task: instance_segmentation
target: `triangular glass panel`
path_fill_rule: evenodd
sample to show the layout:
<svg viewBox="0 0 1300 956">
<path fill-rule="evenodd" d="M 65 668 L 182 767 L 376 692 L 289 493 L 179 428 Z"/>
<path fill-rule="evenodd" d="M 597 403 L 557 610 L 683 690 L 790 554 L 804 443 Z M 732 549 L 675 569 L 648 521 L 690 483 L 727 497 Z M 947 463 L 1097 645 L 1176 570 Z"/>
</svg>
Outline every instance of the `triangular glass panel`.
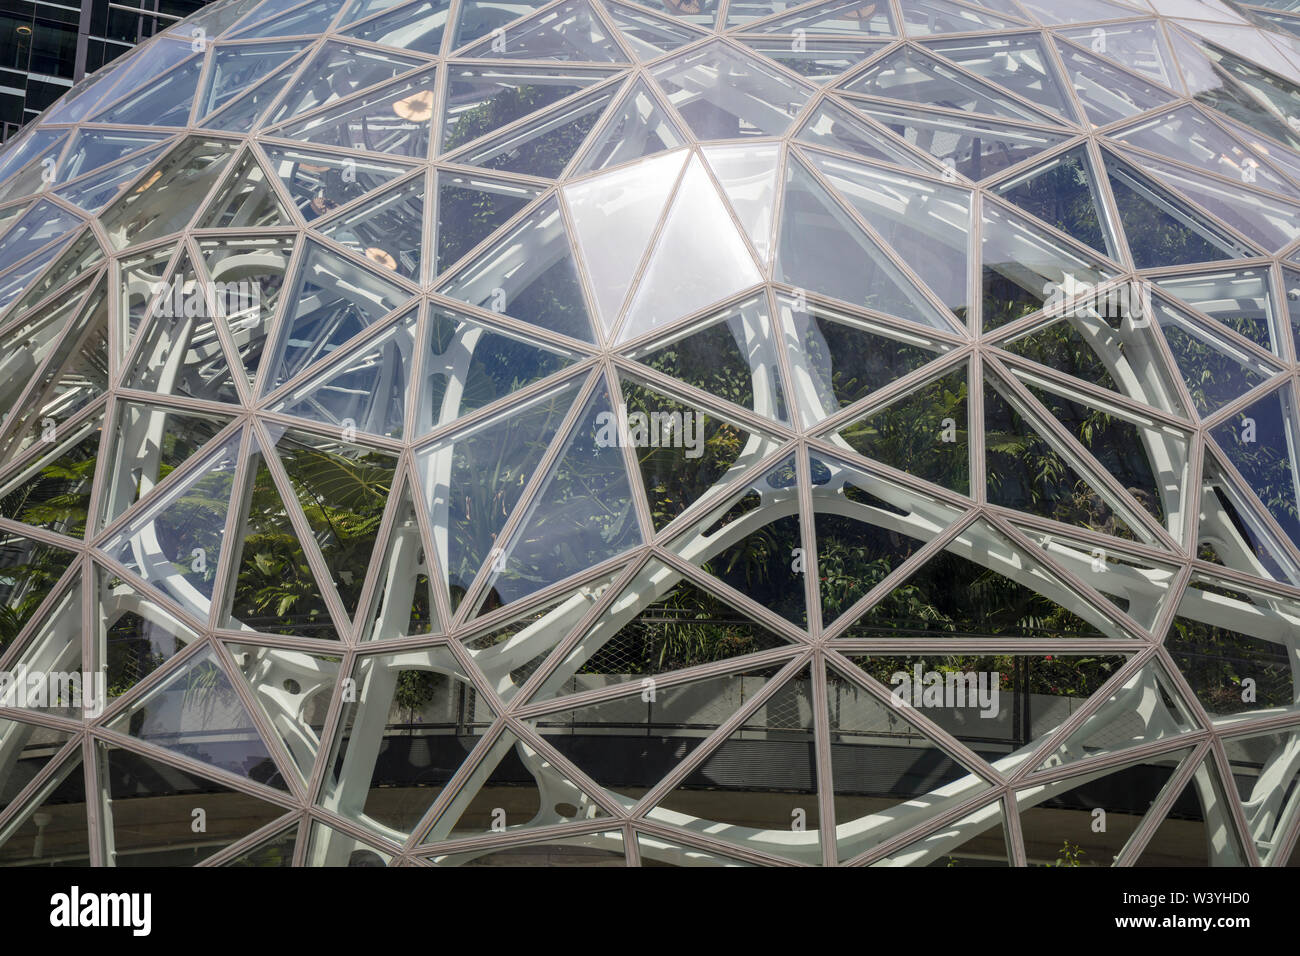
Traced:
<svg viewBox="0 0 1300 956">
<path fill-rule="evenodd" d="M 1011 866 L 1001 800 L 985 806 L 871 863 L 875 867 L 913 866 L 979 868 Z"/>
<path fill-rule="evenodd" d="M 57 303 L 50 301 L 47 307 L 71 307 L 85 290 L 90 271 L 105 258 L 98 240 L 92 232 L 85 232 L 59 256 L 52 267 L 35 282 L 25 282 L 14 292 L 21 292 L 22 296 L 5 318 L 5 323 L 13 329 L 13 320 L 27 313 L 54 291 L 79 278 L 83 280 L 79 286 L 61 296 L 65 301 Z M 44 344 L 44 340 L 27 338 L 17 339 L 12 332 L 2 340 L 8 345 L 20 340 L 28 342 L 25 348 L 32 349 Z M 32 360 L 38 364 L 43 353 L 37 353 Z M 49 253 L 50 261 L 60 250 L 56 248 Z M 121 268 L 126 268 L 131 259 L 120 262 Z M 17 272 L 10 272 L 12 278 Z M 161 279 L 161 272 L 156 278 Z"/>
<path fill-rule="evenodd" d="M 0 786 L 0 811 L 5 810 L 29 783 L 38 775 L 72 738 L 71 733 L 5 718 L 0 720 L 0 750 L 5 756 L 6 773 L 4 781 Z"/>
<path fill-rule="evenodd" d="M 850 206 L 875 229 L 888 248 L 911 266 L 924 283 L 960 318 L 967 312 L 967 272 L 971 219 L 971 194 L 961 187 L 943 185 L 811 152 L 806 154 L 811 163 Z"/>
<path fill-rule="evenodd" d="M 83 129 L 76 136 L 57 166 L 57 183 L 66 183 L 105 166 L 118 164 L 126 157 L 158 144 L 166 138 L 166 134 L 159 132 L 89 129 Z"/>
<path fill-rule="evenodd" d="M 198 247 L 207 275 L 214 283 L 222 283 L 226 294 L 215 297 L 220 319 L 229 332 L 235 349 L 234 359 L 241 365 L 244 376 L 251 386 L 255 379 L 273 322 L 277 316 L 297 237 L 267 237 L 267 238 L 199 240 Z"/>
<path fill-rule="evenodd" d="M 79 97 L 75 107 L 66 111 L 59 109 L 51 112 L 50 120 L 69 123 L 82 121 L 92 108 L 102 108 L 130 93 L 140 91 L 186 60 L 201 62 L 203 58 L 195 55 L 191 36 L 187 34 L 183 40 L 169 37 L 150 44 L 147 49 L 132 51 L 121 65 L 116 64 L 94 83 L 84 96 Z M 55 115 L 63 118 L 54 120 Z"/>
<path fill-rule="evenodd" d="M 606 330 L 611 331 L 619 316 L 624 299 L 650 246 L 651 237 L 663 217 L 668 199 L 679 182 L 684 161 L 689 157 L 685 151 L 673 152 L 571 184 L 563 189 L 573 224 L 576 245 L 582 256 L 599 315 Z M 671 244 L 666 226 L 658 246 Z M 698 247 L 691 246 L 689 251 L 698 255 Z M 713 212 L 726 212 L 718 209 L 715 197 Z"/>
<path fill-rule="evenodd" d="M 590 172 L 625 163 L 684 145 L 687 141 L 675 122 L 665 113 L 642 78 L 632 83 L 617 106 L 610 109 L 604 126 L 594 137 L 575 173 Z"/>
<path fill-rule="evenodd" d="M 1161 107 L 1174 99 L 1170 94 L 1157 86 L 1112 66 L 1102 60 L 1058 39 L 1056 45 L 1074 92 L 1092 125 L 1097 127 L 1104 126 L 1129 116 Z"/>
<path fill-rule="evenodd" d="M 1111 755 L 1135 747 L 1148 745 L 1197 730 L 1197 725 L 1162 666 L 1153 660 L 1115 687 L 1101 706 L 1067 737 L 1035 768 L 1036 772 L 1051 770 L 1064 765 Z"/>
<path fill-rule="evenodd" d="M 629 356 L 661 373 L 774 420 L 788 423 L 790 418 L 779 370 L 778 344 L 765 296 L 759 295 L 707 317 L 676 333 L 667 340 L 658 339 L 632 351 Z"/>
<path fill-rule="evenodd" d="M 97 123 L 123 125 L 139 125 L 157 127 L 187 127 L 204 62 L 204 56 L 195 56 L 168 72 L 149 81 L 146 87 L 120 99 L 112 106 L 96 114 L 93 118 Z"/>
<path fill-rule="evenodd" d="M 459 155 L 455 160 L 463 164 L 554 179 L 558 178 L 585 141 L 620 88 L 616 84 L 603 86 L 588 94 L 574 98 L 498 135 L 489 138 Z"/>
<path fill-rule="evenodd" d="M 839 636 L 844 639 L 917 639 L 951 637 L 1008 640 L 1130 638 L 1115 624 L 1111 613 L 1094 607 L 1079 597 L 1031 553 L 982 520 L 977 520 L 946 544 L 943 550 L 901 581 L 895 579 L 893 589 Z"/>
<path fill-rule="evenodd" d="M 292 865 L 298 833 L 298 823 L 226 861 L 222 866 L 233 867 L 256 867 L 261 868 L 288 867 Z"/>
<path fill-rule="evenodd" d="M 1247 865 L 1248 859 L 1236 829 L 1236 823 L 1216 767 L 1216 759 L 1209 754 L 1196 770 L 1134 863 L 1134 867 L 1241 867 Z"/>
<path fill-rule="evenodd" d="M 134 344 L 135 335 L 148 316 L 148 308 L 154 297 L 163 289 L 163 282 L 177 246 L 174 241 L 119 260 L 117 266 L 119 300 L 118 325 L 121 352 L 128 354 L 130 346 Z M 75 246 L 68 254 L 76 252 Z"/>
<path fill-rule="evenodd" d="M 1059 31 L 1062 35 L 1089 49 L 1095 54 L 1133 71 L 1143 74 L 1171 89 L 1178 89 L 1178 82 L 1175 64 L 1160 27 L 1154 20 L 1108 24 L 1099 32 L 1096 26 L 1064 28 Z"/>
<path fill-rule="evenodd" d="M 272 432 L 277 435 L 276 450 L 330 573 L 349 618 L 355 617 L 368 568 L 375 559 L 375 545 L 387 501 L 392 493 L 397 465 L 396 454 L 291 429 L 280 434 L 278 425 Z"/>
<path fill-rule="evenodd" d="M 1265 579 L 1271 579 L 1294 585 L 1300 584 L 1300 567 L 1287 556 L 1282 538 L 1265 523 L 1263 510 L 1254 497 L 1231 481 L 1217 459 L 1213 444 L 1206 444 L 1203 473 L 1196 488 L 1201 509 L 1198 531 L 1197 554 L 1205 560 Z"/>
<path fill-rule="evenodd" d="M 37 540 L 5 531 L 0 534 L 0 651 L 6 649 L 21 632 L 72 564 L 73 552 Z"/>
<path fill-rule="evenodd" d="M 371 196 L 362 207 L 316 225 L 319 231 L 355 254 L 413 281 L 419 281 L 421 273 L 425 200 L 425 177 L 421 174 L 392 189 Z"/>
<path fill-rule="evenodd" d="M 212 649 L 205 647 L 186 661 L 163 681 L 155 685 L 139 700 L 108 723 L 107 727 L 153 746 L 159 747 L 276 789 L 288 790 L 278 768 L 260 737 L 252 719 Z"/>
<path fill-rule="evenodd" d="M 843 39 L 828 37 L 807 37 L 802 44 L 794 44 L 785 37 L 769 37 L 751 36 L 736 38 L 749 48 L 773 60 L 815 83 L 824 84 L 850 70 L 858 64 L 879 52 L 886 45 L 884 41 L 866 42 L 855 39 Z"/>
<path fill-rule="evenodd" d="M 89 504 L 98 462 L 102 417 L 83 423 L 72 436 L 59 436 L 58 444 L 0 480 L 0 517 L 76 538 L 84 536 L 89 517 Z"/>
<path fill-rule="evenodd" d="M 83 600 L 81 580 L 75 580 L 36 624 L 31 634 L 10 660 L 4 679 L 0 684 L 0 706 L 47 713 L 72 720 L 97 718 L 103 711 L 105 706 L 105 684 L 102 669 L 97 672 L 84 662 L 82 642 L 82 620 Z"/>
<path fill-rule="evenodd" d="M 1090 476 L 1080 473 L 1083 463 L 1070 461 L 1059 438 L 1044 438 L 1050 431 L 1029 417 L 1028 410 L 1009 398 L 1010 389 L 986 375 L 984 391 L 986 461 L 985 466 L 988 499 L 992 503 L 1127 539 L 1150 539 L 1150 533 L 1133 521 L 1127 506 L 1118 504 L 1113 493 L 1100 491 L 1097 482 Z"/>
<path fill-rule="evenodd" d="M 1171 35 L 1183 77 L 1192 96 L 1200 102 L 1294 148 L 1299 141 L 1296 132 L 1285 118 L 1296 95 L 1297 85 L 1264 67 L 1230 53 L 1224 46 L 1203 42 L 1187 33 L 1172 29 Z M 1256 44 L 1250 54 L 1262 63 L 1273 59 L 1287 74 L 1294 74 L 1295 67 L 1291 61 L 1277 55 L 1267 44 Z M 1207 32 L 1214 29 L 1210 24 L 1196 24 L 1198 32 Z M 1238 34 L 1230 39 L 1229 43 L 1251 42 Z"/>
<path fill-rule="evenodd" d="M 438 291 L 450 297 L 588 342 L 593 341 L 592 327 L 574 257 L 556 197 L 544 202 L 446 283 Z"/>
<path fill-rule="evenodd" d="M 824 2 L 807 6 L 781 17 L 767 19 L 751 28 L 759 32 L 781 34 L 796 34 L 805 33 L 838 35 L 843 34 L 866 37 L 886 37 L 899 35 L 893 18 L 892 9 L 887 3 L 862 3 L 858 0 L 828 0 Z M 730 13 L 727 22 L 732 23 Z M 784 3 L 779 8 L 787 8 Z"/>
<path fill-rule="evenodd" d="M 908 168 L 929 170 L 918 159 L 903 149 L 886 134 L 874 128 L 848 110 L 829 99 L 824 99 L 801 126 L 795 138 L 800 142 L 859 155 L 867 159 L 884 161 Z"/>
<path fill-rule="evenodd" d="M 145 168 L 153 164 L 162 154 L 167 146 L 163 145 L 134 155 L 100 171 L 56 190 L 56 194 L 88 213 L 96 213 L 120 196 Z"/>
<path fill-rule="evenodd" d="M 1103 151 L 1106 170 L 1121 222 L 1137 267 L 1144 268 L 1256 256 L 1257 252 L 1215 224 L 1194 206 L 1164 190 L 1107 151 Z"/>
<path fill-rule="evenodd" d="M 723 193 L 749 239 L 761 263 L 767 263 L 770 257 L 773 209 L 777 206 L 775 198 L 779 175 L 779 147 L 775 144 L 757 144 L 753 145 L 708 147 L 703 151 L 706 161 L 722 188 Z"/>
<path fill-rule="evenodd" d="M 612 75 L 608 69 L 565 67 L 539 73 L 536 68 L 481 66 L 468 62 L 447 68 L 449 80 L 442 132 L 441 152 L 448 152 L 516 121 L 545 109 L 561 99 L 580 92 Z"/>
<path fill-rule="evenodd" d="M 304 219 L 310 221 L 387 184 L 409 171 L 409 167 L 360 158 L 345 158 L 336 155 L 267 144 L 261 144 L 269 160 L 272 171 L 281 178 L 288 193 Z"/>
<path fill-rule="evenodd" d="M 899 687 L 888 703 L 831 669 L 826 676 L 837 855 L 842 862 L 868 851 L 990 788 L 989 784 L 935 743 L 906 715 L 914 709 L 913 698 L 901 696 Z M 942 724 L 952 724 L 969 717 L 972 724 L 998 710 L 986 685 L 998 676 L 987 672 L 974 675 L 981 686 L 969 688 L 971 698 L 953 696 L 950 708 L 930 706 L 917 689 L 915 710 Z M 886 775 L 881 774 L 881 764 L 887 759 L 892 770 Z M 981 828 L 971 826 L 965 835 L 972 838 Z M 956 683 L 965 692 L 968 683 Z"/>
<path fill-rule="evenodd" d="M 192 137 L 167 153 L 141 185 L 123 195 L 116 203 L 100 214 L 100 221 L 114 249 L 120 251 L 130 246 L 143 244 L 183 230 L 190 222 L 199 206 L 209 194 L 236 149 L 235 143 Z M 148 207 L 149 215 L 141 215 L 142 204 Z"/>
<path fill-rule="evenodd" d="M 787 349 L 796 381 L 807 383 L 818 401 L 805 404 L 801 410 L 809 423 L 822 420 L 928 363 L 947 350 L 947 346 L 912 336 L 898 336 L 892 328 L 849 315 L 833 308 L 779 294 L 778 301 L 782 320 L 787 328 Z"/>
<path fill-rule="evenodd" d="M 571 695 L 619 684 L 643 683 L 647 678 L 789 645 L 793 642 L 749 619 L 671 567 L 652 559 L 549 675 L 531 698 L 530 702 Z M 645 694 L 632 700 L 620 699 L 613 708 L 600 704 L 567 714 L 576 728 L 617 718 L 610 711 L 642 721 L 647 711 Z M 672 689 L 656 688 L 651 701 L 651 724 L 663 723 L 668 712 L 658 710 L 672 706 L 669 696 L 711 703 L 698 682 L 688 694 L 681 685 Z M 730 675 L 710 682 L 719 690 L 736 681 Z M 605 785 L 600 769 L 591 767 L 593 778 Z M 559 714 L 543 719 L 543 728 L 554 721 Z M 658 778 L 643 781 L 652 785 Z"/>
<path fill-rule="evenodd" d="M 25 136 L 16 136 L 11 139 L 3 156 L 0 160 L 0 178 L 6 185 L 6 189 L 0 193 L 0 201 L 28 195 L 38 191 L 35 184 L 41 180 L 44 165 L 36 160 L 49 156 L 57 156 L 66 142 L 67 130 L 47 129 L 33 126 Z"/>
<path fill-rule="evenodd" d="M 1209 325 L 1156 297 L 1154 301 L 1156 319 L 1197 410 L 1203 415 L 1208 415 L 1241 396 L 1280 371 L 1217 332 Z"/>
<path fill-rule="evenodd" d="M 499 569 L 495 569 L 487 587 L 494 599 L 505 605 L 617 555 L 643 542 L 623 456 L 616 416 L 606 386 L 599 383 L 574 421 L 552 469 L 539 488 L 502 555 Z"/>
<path fill-rule="evenodd" d="M 951 330 L 953 326 L 943 318 L 937 306 L 930 303 L 875 240 L 864 231 L 800 162 L 792 156 L 788 163 L 784 201 L 779 229 L 774 279 L 804 289 L 814 289 L 848 303 L 936 329 Z"/>
<path fill-rule="evenodd" d="M 338 41 L 328 41 L 303 68 L 299 79 L 282 98 L 273 118 L 276 123 L 284 121 L 389 80 L 426 62 L 418 58 L 389 51 L 379 51 Z"/>
<path fill-rule="evenodd" d="M 622 394 L 627 415 L 629 438 L 636 451 L 644 489 L 648 497 L 652 522 L 657 532 L 698 501 L 707 497 L 727 478 L 776 449 L 778 441 L 748 427 L 742 428 L 626 376 L 622 380 Z"/>
<path fill-rule="evenodd" d="M 615 699 L 546 714 L 537 721 L 540 733 L 620 802 L 630 808 L 667 773 L 690 756 L 719 725 L 777 674 L 781 665 L 770 666 L 654 688 L 653 693 Z M 608 644 L 591 659 L 587 666 L 622 669 L 632 667 L 645 653 L 655 653 L 654 634 L 663 628 L 663 620 L 634 620 L 612 637 L 624 653 L 614 660 L 607 658 Z M 607 732 L 617 726 L 619 736 L 635 735 L 641 749 L 637 761 L 610 759 L 607 741 L 617 740 Z M 749 626 L 735 620 L 733 613 L 724 619 L 700 625 L 724 640 L 729 631 L 742 641 Z M 573 680 L 584 689 L 598 684 L 600 671 L 579 673 Z M 685 591 L 686 607 L 695 606 L 696 598 L 708 599 L 703 592 Z M 691 734 L 675 733 L 669 728 L 691 725 Z M 661 812 L 651 811 L 652 816 L 665 820 Z M 645 637 L 632 631 L 649 632 Z M 658 673 L 652 666 L 646 673 Z M 726 742 L 721 747 L 735 749 Z"/>
<path fill-rule="evenodd" d="M 1160 364 L 1148 363 L 1118 346 L 1122 339 L 1112 323 L 1127 322 L 1130 327 L 1126 331 L 1146 348 L 1156 349 L 1154 325 L 1149 319 L 1155 310 L 1150 297 L 1137 309 L 1124 300 L 1128 292 L 1121 293 L 1122 286 L 1111 286 L 1115 291 L 1113 306 L 1109 298 L 1095 297 L 1081 286 L 1075 297 L 1060 299 L 1068 317 L 1054 320 L 999 344 L 1005 349 L 1057 372 L 1142 402 L 1182 418 L 1190 417 L 1171 374 Z M 1110 371 L 1111 367 L 1127 385 L 1123 390 Z M 1146 370 L 1139 375 L 1139 365 Z"/>
<path fill-rule="evenodd" d="M 236 228 L 249 229 L 288 226 L 293 224 L 289 214 L 280 201 L 267 175 L 258 162 L 254 152 L 248 151 L 233 167 L 196 224 L 197 228 Z"/>
<path fill-rule="evenodd" d="M 343 35 L 413 52 L 435 55 L 439 52 L 450 13 L 451 0 L 423 0 L 384 13 L 344 30 Z M 349 23 L 357 19 L 349 14 Z"/>
<path fill-rule="evenodd" d="M 4 272 L 39 248 L 72 231 L 82 224 L 82 220 L 75 214 L 47 200 L 42 200 L 31 207 L 14 226 L 0 238 L 0 273 Z"/>
<path fill-rule="evenodd" d="M 963 515 L 959 510 L 910 490 L 889 484 L 878 477 L 829 456 L 819 455 L 810 458 L 814 502 L 819 584 L 823 625 L 830 626 L 912 555 Z"/>
<path fill-rule="evenodd" d="M 331 693 L 338 679 L 339 659 L 295 650 L 233 643 L 226 646 L 235 663 L 235 673 L 245 681 L 248 690 L 277 736 L 303 781 L 309 780 L 318 753 Z"/>
<path fill-rule="evenodd" d="M 1183 760 L 1191 753 L 1190 749 L 1156 755 L 1106 772 L 1081 775 L 1022 789 L 1015 794 L 1028 865 L 1032 867 L 1112 867 L 1160 796 Z"/>
<path fill-rule="evenodd" d="M 837 435 L 859 454 L 963 494 L 970 494 L 967 367 L 963 364 L 941 376 L 916 388 L 882 408 L 876 409 L 838 431 Z"/>
<path fill-rule="evenodd" d="M 743 136 L 783 134 L 812 93 L 812 89 L 763 64 L 760 57 L 747 57 L 737 49 L 715 42 L 696 49 L 654 68 L 652 74 L 671 104 L 700 139 L 733 139 Z"/>
<path fill-rule="evenodd" d="M 216 574 L 224 548 L 224 528 L 230 508 L 240 440 L 238 433 L 204 457 L 102 546 L 105 553 L 179 604 L 201 622 L 208 619 Z"/>
<path fill-rule="evenodd" d="M 1103 595 L 1113 604 L 1144 627 L 1153 632 L 1173 594 L 1172 587 L 1178 576 L 1176 565 L 1140 556 L 1109 543 L 1103 548 L 1055 530 L 1047 531 L 1017 524 L 1019 531 L 1049 554 L 1060 565 L 1068 569 Z M 1182 538 L 1181 529 L 1175 537 Z"/>
<path fill-rule="evenodd" d="M 98 668 L 105 672 L 106 696 L 109 701 L 129 692 L 134 686 L 177 654 L 186 646 L 198 640 L 199 635 L 177 620 L 165 609 L 114 573 L 96 565 L 94 575 L 95 652 Z"/>
<path fill-rule="evenodd" d="M 1273 732 L 1229 737 L 1223 740 L 1230 773 L 1245 815 L 1247 830 L 1256 845 L 1261 864 L 1266 866 L 1279 864 L 1281 851 L 1284 846 L 1288 823 L 1294 819 L 1297 806 L 1297 748 L 1300 744 L 1294 727 Z"/>
<path fill-rule="evenodd" d="M 1279 321 L 1268 268 L 1255 267 L 1209 273 L 1181 274 L 1155 279 L 1155 284 L 1161 289 L 1227 328 L 1277 355 L 1281 354 L 1280 344 L 1274 340 L 1273 331 Z"/>
<path fill-rule="evenodd" d="M 237 531 L 241 555 L 227 588 L 229 613 L 222 626 L 239 630 L 253 630 L 334 640 L 338 635 L 319 583 L 290 516 L 289 507 L 281 495 L 259 448 L 254 447 L 246 467 L 250 485 L 245 494 L 248 503 L 246 513 Z"/>
<path fill-rule="evenodd" d="M 647 812 L 646 819 L 772 856 L 818 865 L 821 861 L 820 831 L 823 824 L 819 808 L 814 720 L 815 709 L 812 674 L 806 668 L 781 686 L 737 729 L 723 739 L 687 777 Z M 756 760 L 766 769 L 757 777 L 749 776 L 741 787 L 736 768 Z M 759 677 L 748 680 L 761 687 Z"/>
<path fill-rule="evenodd" d="M 1258 399 L 1239 413 L 1211 430 L 1211 434 L 1217 444 L 1289 537 L 1300 547 L 1300 501 L 1296 498 L 1300 471 L 1295 462 L 1295 451 L 1299 438 L 1295 424 L 1296 408 L 1290 386 L 1284 386 Z"/>
<path fill-rule="evenodd" d="M 508 616 L 489 630 L 465 639 L 462 644 L 503 702 L 511 700 L 562 641 L 567 638 L 595 601 L 624 569 L 618 568 L 606 574 L 586 582 L 539 605 Z"/>
<path fill-rule="evenodd" d="M 8 418 L 7 451 L 11 458 L 38 441 L 45 442 L 68 421 L 107 390 L 109 377 L 108 318 L 109 304 L 105 279 L 101 278 L 81 308 L 81 315 L 68 330 L 42 371 L 24 397 L 22 409 L 13 409 L 13 416 Z"/>
<path fill-rule="evenodd" d="M 22 811 L 12 819 L 0 836 L 0 866 L 90 867 L 90 836 L 84 770 L 80 753 L 68 758 Z"/>
<path fill-rule="evenodd" d="M 927 41 L 927 47 L 967 70 L 1044 108 L 1057 116 L 1073 122 L 1075 118 L 1074 110 L 1039 34 L 1027 34 L 1008 36 L 1004 34 L 996 38 L 940 39 Z"/>
<path fill-rule="evenodd" d="M 656 59 L 661 55 L 701 38 L 701 34 L 682 19 L 669 19 L 636 6 L 621 3 L 616 0 L 605 0 L 602 5 L 622 37 L 641 61 Z M 688 7 L 693 0 L 688 0 L 680 6 Z M 655 2 L 651 0 L 650 8 L 655 8 Z"/>
<path fill-rule="evenodd" d="M 350 679 L 365 690 L 367 702 L 376 702 L 391 721 L 370 719 L 370 710 L 351 698 L 345 702 L 329 761 L 322 801 L 326 807 L 349 818 L 392 835 L 392 831 L 410 834 L 490 726 L 493 713 L 446 646 L 419 650 L 373 654 L 359 657 Z M 394 761 L 400 761 L 407 779 L 399 786 L 392 786 Z M 513 811 L 519 805 L 508 796 L 505 807 Z M 395 724 L 411 725 L 402 733 Z"/>
<path fill-rule="evenodd" d="M 521 210 L 541 192 L 538 187 L 457 172 L 441 171 L 437 173 L 436 259 L 433 274 L 441 274 Z"/>
<path fill-rule="evenodd" d="M 301 54 L 282 66 L 274 73 L 240 94 L 218 112 L 200 121 L 196 125 L 213 129 L 239 133 L 249 132 L 262 120 L 283 89 L 292 78 L 301 62 Z"/>
<path fill-rule="evenodd" d="M 1290 245 L 1300 236 L 1300 205 L 1247 187 L 1221 181 L 1175 164 L 1125 151 L 1125 155 L 1134 163 L 1161 182 L 1176 190 L 1230 228 L 1267 251 L 1277 252 Z"/>
<path fill-rule="evenodd" d="M 350 429 L 399 440 L 403 437 L 406 399 L 412 386 L 411 377 L 416 335 L 416 314 L 414 310 L 381 333 L 330 362 L 329 367 L 285 396 L 273 409 L 286 414 L 308 419 L 344 431 Z"/>
<path fill-rule="evenodd" d="M 982 327 L 986 332 L 1053 305 L 1064 296 L 1077 296 L 1080 290 L 1103 284 L 1119 277 L 1115 270 L 1099 261 L 1096 254 L 1049 235 L 1031 221 L 985 199 L 982 205 L 983 214 L 981 246 Z"/>
<path fill-rule="evenodd" d="M 799 627 L 806 627 L 808 619 L 804 580 L 809 564 L 802 542 L 798 474 L 795 460 L 792 456 L 754 475 L 749 487 L 714 507 L 698 524 L 696 533 L 672 538 L 667 546 L 725 584 Z"/>
<path fill-rule="evenodd" d="M 1198 167 L 1206 172 L 1279 193 L 1294 199 L 1300 198 L 1300 189 L 1282 177 L 1268 163 L 1264 157 L 1272 158 L 1269 152 L 1246 145 L 1212 122 L 1195 107 L 1188 104 L 1120 131 L 1114 137 L 1117 141 L 1166 157 L 1171 160 Z"/>
<path fill-rule="evenodd" d="M 214 48 L 211 66 L 208 71 L 205 88 L 198 101 L 197 116 L 205 117 L 220 109 L 273 72 L 305 46 L 305 42 L 244 45 L 221 45 Z"/>
<path fill-rule="evenodd" d="M 426 503 L 432 520 L 439 563 L 446 573 L 452 608 L 457 608 L 490 555 L 497 571 L 505 568 L 498 538 L 577 395 L 581 382 L 570 382 L 542 394 L 526 404 L 418 452 L 417 460 Z"/>
<path fill-rule="evenodd" d="M 262 372 L 262 388 L 265 393 L 276 389 L 290 378 L 339 348 L 362 331 L 405 303 L 411 296 L 404 289 L 312 241 L 299 259 L 298 272 L 281 319 L 281 333 L 274 353 L 268 356 L 269 364 Z"/>
<path fill-rule="evenodd" d="M 1052 123 L 1052 119 L 1012 98 L 999 89 L 963 73 L 919 48 L 905 46 L 887 55 L 853 77 L 843 88 L 847 91 L 914 103 L 925 106 L 1039 124 Z"/>
<path fill-rule="evenodd" d="M 99 771 L 106 783 L 102 826 L 111 832 L 112 864 L 116 867 L 178 867 L 195 865 L 284 815 L 287 809 L 125 749 L 99 742 L 97 746 Z M 200 837 L 187 841 L 177 840 L 177 833 L 192 834 L 197 832 Z M 203 816 L 196 818 L 192 813 L 201 806 Z"/>
<path fill-rule="evenodd" d="M 428 153 L 435 94 L 435 71 L 430 70 L 380 89 L 358 95 L 314 114 L 310 117 L 277 128 L 267 134 L 302 142 L 343 149 L 352 149 L 422 160 Z"/>
<path fill-rule="evenodd" d="M 479 761 L 472 779 L 445 808 L 426 837 L 425 843 L 440 842 L 449 838 L 499 833 L 526 832 L 533 829 L 608 817 L 608 813 L 558 765 L 509 729 L 504 729 Z"/>
<path fill-rule="evenodd" d="M 316 0 L 303 4 L 295 3 L 290 0 L 273 0 L 273 2 L 264 4 L 238 24 L 231 32 L 241 40 L 300 35 L 312 35 L 334 19 L 345 0 Z"/>
<path fill-rule="evenodd" d="M 1080 145 L 1031 170 L 1020 174 L 996 186 L 995 191 L 1006 200 L 1096 251 L 1115 260 L 1120 258 L 1119 248 L 1110 231 L 1109 218 L 1102 211 L 1104 206 L 1085 146 Z"/>
<path fill-rule="evenodd" d="M 369 611 L 363 607 L 357 616 L 358 640 L 365 641 L 384 640 L 418 634 L 429 634 L 440 630 L 429 555 L 417 517 L 411 484 L 404 484 L 396 509 L 377 577 L 377 588 L 372 597 Z"/>
<path fill-rule="evenodd" d="M 27 288 L 32 279 L 48 266 L 64 249 L 70 239 L 64 239 L 55 242 L 10 270 L 0 280 L 0 312 Z M 82 232 L 83 238 L 91 234 Z"/>
<path fill-rule="evenodd" d="M 1295 655 L 1287 639 L 1300 612 L 1300 601 L 1254 588 L 1227 583 L 1200 572 L 1193 576 L 1180 601 L 1177 614 L 1163 641 L 1174 663 L 1213 721 L 1226 725 L 1285 713 L 1294 702 L 1295 684 L 1291 663 Z"/>
<path fill-rule="evenodd" d="M 423 435 L 553 374 L 572 364 L 574 357 L 549 347 L 528 341 L 514 333 L 447 309 L 437 308 L 430 311 L 429 327 L 430 339 L 424 373 L 424 385 L 417 401 L 416 433 Z"/>
<path fill-rule="evenodd" d="M 175 395 L 226 403 L 239 403 L 240 396 L 213 317 L 216 311 L 210 298 L 217 290 L 200 281 L 187 253 L 182 256 L 153 301 L 134 365 L 125 382 L 128 387 L 160 394 Z"/>
<path fill-rule="evenodd" d="M 492 35 L 464 52 L 461 56 L 511 60 L 587 62 L 620 62 L 627 58 L 602 22 L 585 0 L 566 0 L 561 4 L 511 26 L 493 31 Z"/>
<path fill-rule="evenodd" d="M 1167 427 L 1157 428 L 1140 418 L 1114 413 L 1103 404 L 1083 396 L 1041 387 L 1033 381 L 1025 381 L 1026 387 L 1086 450 L 1163 526 L 1175 537 L 1181 536 L 1182 510 L 1179 504 L 1183 491 L 1190 444 L 1190 434 Z"/>
<path fill-rule="evenodd" d="M 932 156 L 950 170 L 975 181 L 990 177 L 1039 153 L 1065 142 L 1069 138 L 1062 134 L 954 113 L 855 100 L 853 106 L 917 149 Z"/>
</svg>

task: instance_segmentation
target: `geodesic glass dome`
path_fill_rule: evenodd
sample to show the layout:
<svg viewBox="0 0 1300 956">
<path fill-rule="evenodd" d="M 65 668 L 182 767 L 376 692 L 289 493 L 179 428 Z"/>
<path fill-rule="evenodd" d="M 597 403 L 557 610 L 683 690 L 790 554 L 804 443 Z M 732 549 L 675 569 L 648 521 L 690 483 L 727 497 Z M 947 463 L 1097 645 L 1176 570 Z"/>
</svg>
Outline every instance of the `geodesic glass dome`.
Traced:
<svg viewBox="0 0 1300 956">
<path fill-rule="evenodd" d="M 1300 17 L 1210 0 L 646 0 L 223 0 L 79 84 L 0 156 L 0 863 L 350 865 L 429 864 L 1284 865 L 1295 858 L 1300 760 L 1300 462 L 1300 253 Z"/>
</svg>

